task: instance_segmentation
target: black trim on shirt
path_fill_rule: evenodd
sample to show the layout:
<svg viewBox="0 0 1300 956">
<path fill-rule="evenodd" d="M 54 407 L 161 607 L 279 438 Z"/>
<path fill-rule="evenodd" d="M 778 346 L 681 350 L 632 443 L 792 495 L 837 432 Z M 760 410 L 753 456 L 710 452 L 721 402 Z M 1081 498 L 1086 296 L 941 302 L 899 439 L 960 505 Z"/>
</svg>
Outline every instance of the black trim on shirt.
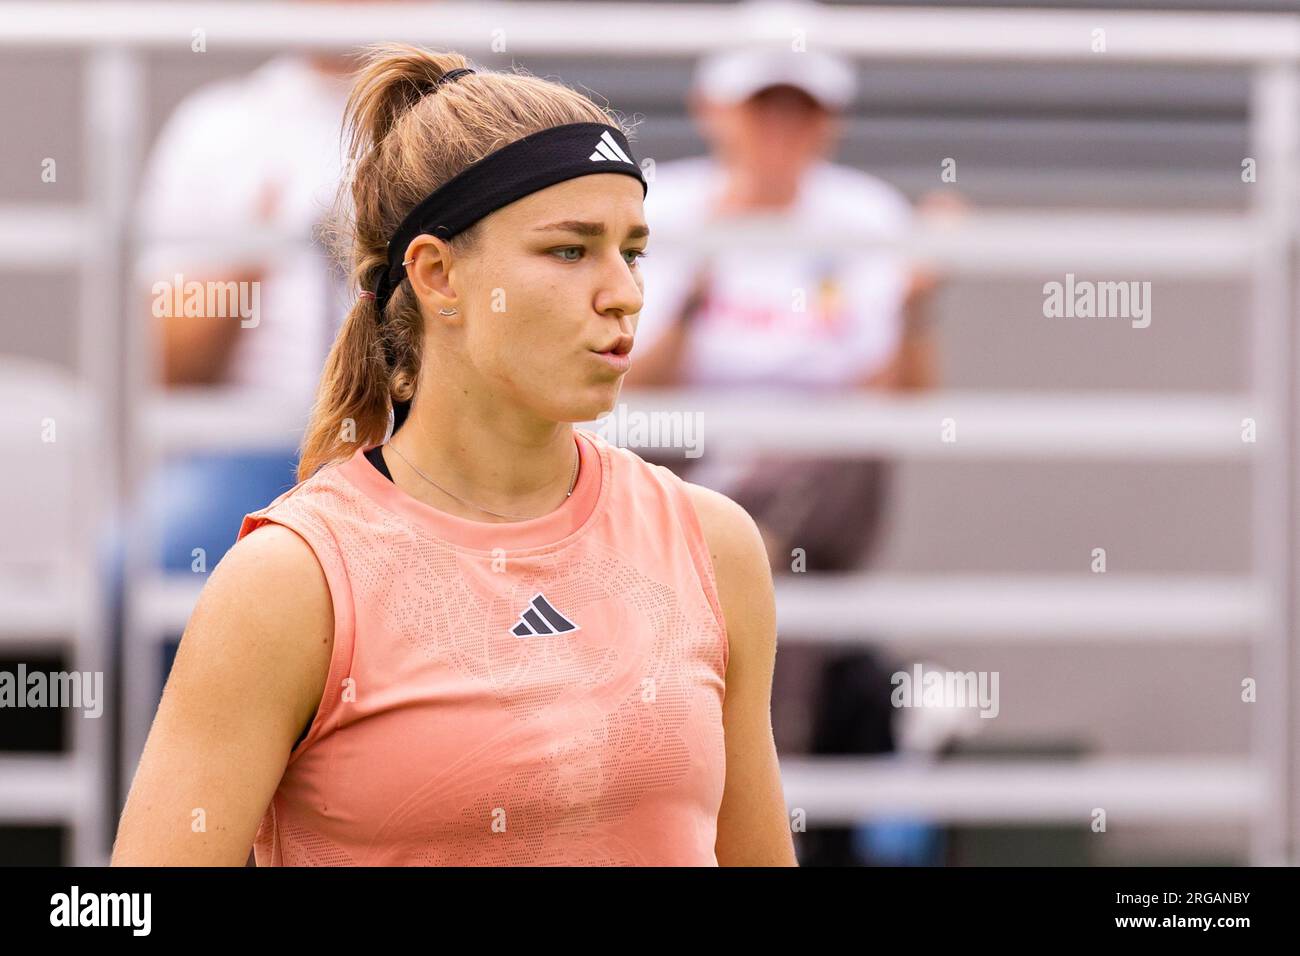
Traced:
<svg viewBox="0 0 1300 956">
<path fill-rule="evenodd" d="M 393 479 L 382 453 L 382 445 L 378 445 L 366 451 L 364 455 L 379 472 L 387 479 L 391 482 Z"/>
</svg>

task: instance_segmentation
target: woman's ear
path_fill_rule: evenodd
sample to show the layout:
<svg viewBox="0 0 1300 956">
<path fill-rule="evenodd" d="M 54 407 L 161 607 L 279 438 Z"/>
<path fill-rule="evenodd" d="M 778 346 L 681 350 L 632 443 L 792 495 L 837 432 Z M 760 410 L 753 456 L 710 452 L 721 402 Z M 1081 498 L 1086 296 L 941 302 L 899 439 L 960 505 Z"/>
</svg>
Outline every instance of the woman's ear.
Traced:
<svg viewBox="0 0 1300 956">
<path fill-rule="evenodd" d="M 455 307 L 456 294 L 450 282 L 451 252 L 449 244 L 443 239 L 426 234 L 422 234 L 413 239 L 406 252 L 406 274 L 417 297 L 423 301 L 431 300 L 439 308 L 446 306 Z"/>
</svg>

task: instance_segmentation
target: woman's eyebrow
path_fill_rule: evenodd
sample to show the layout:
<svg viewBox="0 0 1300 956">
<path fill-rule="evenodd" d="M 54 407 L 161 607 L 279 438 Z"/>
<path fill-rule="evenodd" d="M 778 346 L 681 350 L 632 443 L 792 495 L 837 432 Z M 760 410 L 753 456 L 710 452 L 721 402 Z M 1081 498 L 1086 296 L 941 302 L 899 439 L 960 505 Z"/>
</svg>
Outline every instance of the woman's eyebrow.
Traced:
<svg viewBox="0 0 1300 956">
<path fill-rule="evenodd" d="M 606 230 L 605 223 L 574 220 L 565 220 L 537 227 L 534 231 L 565 231 L 588 237 L 597 237 L 605 235 Z M 627 235 L 629 239 L 648 237 L 650 228 L 644 224 L 639 224 L 630 228 Z"/>
</svg>

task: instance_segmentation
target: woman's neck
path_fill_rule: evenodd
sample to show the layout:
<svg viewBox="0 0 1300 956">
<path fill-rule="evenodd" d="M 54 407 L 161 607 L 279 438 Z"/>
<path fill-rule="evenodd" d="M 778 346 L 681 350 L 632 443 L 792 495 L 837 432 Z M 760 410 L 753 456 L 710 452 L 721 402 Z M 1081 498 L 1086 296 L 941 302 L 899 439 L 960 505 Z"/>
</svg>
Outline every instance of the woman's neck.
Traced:
<svg viewBox="0 0 1300 956">
<path fill-rule="evenodd" d="M 395 483 L 415 498 L 458 517 L 485 522 L 510 521 L 546 514 L 563 504 L 576 479 L 577 449 L 571 422 L 523 422 L 497 412 L 488 421 L 462 407 L 449 414 L 423 407 L 417 398 L 408 418 L 388 442 L 399 451 L 386 458 Z"/>
</svg>

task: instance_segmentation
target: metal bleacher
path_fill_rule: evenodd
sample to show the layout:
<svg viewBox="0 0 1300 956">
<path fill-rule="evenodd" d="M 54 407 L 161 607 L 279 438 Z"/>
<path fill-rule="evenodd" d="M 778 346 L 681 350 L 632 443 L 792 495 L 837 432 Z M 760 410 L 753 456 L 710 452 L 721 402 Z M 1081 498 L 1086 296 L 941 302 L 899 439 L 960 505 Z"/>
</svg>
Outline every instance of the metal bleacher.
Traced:
<svg viewBox="0 0 1300 956">
<path fill-rule="evenodd" d="M 88 388 L 70 373 L 33 361 L 0 356 L 0 438 L 7 453 L 0 499 L 6 503 L 5 531 L 0 540 L 0 656 L 41 663 L 28 665 L 33 670 L 102 674 L 107 670 L 105 639 L 107 624 L 99 559 L 97 518 L 106 513 L 108 487 L 98 479 L 109 456 L 97 428 L 99 415 Z M 10 825 L 64 827 L 63 854 L 69 861 L 96 862 L 102 858 L 106 830 L 105 797 L 111 711 L 100 698 L 97 716 L 89 707 L 64 706 L 58 715 L 64 746 L 62 753 L 10 751 L 0 754 L 0 822 Z"/>
</svg>

